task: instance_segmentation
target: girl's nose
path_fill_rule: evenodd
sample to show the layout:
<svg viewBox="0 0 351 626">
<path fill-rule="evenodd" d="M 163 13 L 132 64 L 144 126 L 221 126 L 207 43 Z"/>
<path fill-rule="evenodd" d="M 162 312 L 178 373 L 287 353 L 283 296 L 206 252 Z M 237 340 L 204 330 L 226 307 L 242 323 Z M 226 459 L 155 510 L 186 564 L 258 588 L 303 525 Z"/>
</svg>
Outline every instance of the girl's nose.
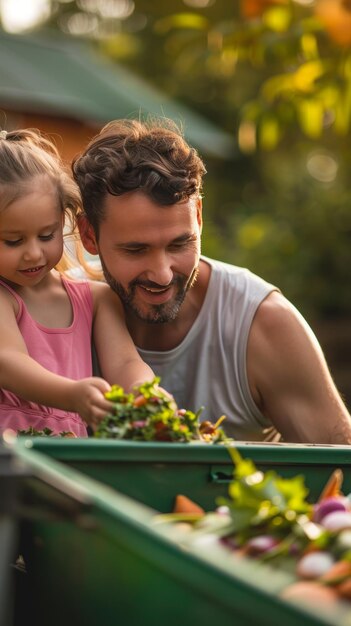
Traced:
<svg viewBox="0 0 351 626">
<path fill-rule="evenodd" d="M 40 259 L 42 255 L 42 250 L 39 242 L 35 240 L 30 240 L 32 241 L 28 241 L 24 251 L 23 258 L 27 261 L 36 261 Z"/>
</svg>

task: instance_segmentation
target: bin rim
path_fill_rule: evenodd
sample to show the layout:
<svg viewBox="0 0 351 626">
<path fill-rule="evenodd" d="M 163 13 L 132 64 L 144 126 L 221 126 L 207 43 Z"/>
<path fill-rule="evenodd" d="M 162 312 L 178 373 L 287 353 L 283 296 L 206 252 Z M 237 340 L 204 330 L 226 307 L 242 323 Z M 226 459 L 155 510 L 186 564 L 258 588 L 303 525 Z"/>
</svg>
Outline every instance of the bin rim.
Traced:
<svg viewBox="0 0 351 626">
<path fill-rule="evenodd" d="M 226 463 L 231 466 L 232 461 L 228 448 L 236 448 L 245 458 L 250 458 L 250 451 L 254 454 L 256 462 L 269 460 L 269 454 L 272 450 L 272 463 L 277 464 L 282 463 L 314 465 L 318 463 L 334 465 L 340 463 L 351 466 L 351 447 L 346 445 L 334 445 L 275 443 L 237 441 L 229 444 L 210 444 L 202 442 L 180 443 L 171 443 L 141 442 L 122 440 L 85 438 L 69 439 L 57 437 L 18 437 L 14 445 L 16 446 L 54 454 L 56 459 L 82 461 L 86 460 L 103 461 L 144 462 L 185 464 L 189 462 L 207 463 Z"/>
</svg>

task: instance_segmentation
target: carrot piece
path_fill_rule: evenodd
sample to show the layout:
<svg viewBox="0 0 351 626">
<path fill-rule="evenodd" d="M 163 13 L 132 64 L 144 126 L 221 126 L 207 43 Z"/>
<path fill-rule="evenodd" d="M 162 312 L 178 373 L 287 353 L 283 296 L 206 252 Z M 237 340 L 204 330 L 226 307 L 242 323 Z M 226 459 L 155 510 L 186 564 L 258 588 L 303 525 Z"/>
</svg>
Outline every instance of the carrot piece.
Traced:
<svg viewBox="0 0 351 626">
<path fill-rule="evenodd" d="M 346 599 L 351 599 L 351 578 L 348 578 L 337 586 L 336 589 L 339 594 L 343 597 L 348 598 Z"/>
<path fill-rule="evenodd" d="M 325 583 L 331 584 L 335 584 L 340 583 L 347 579 L 351 577 L 351 563 L 345 560 L 341 560 L 334 563 L 330 569 L 322 576 L 320 580 Z"/>
<path fill-rule="evenodd" d="M 320 502 L 324 499 L 327 498 L 341 495 L 341 488 L 343 480 L 343 473 L 341 469 L 334 470 L 323 489 L 319 497 L 318 502 Z"/>
<path fill-rule="evenodd" d="M 146 404 L 147 403 L 147 399 L 142 395 L 138 395 L 138 396 L 134 398 L 133 403 L 133 407 L 138 408 Z"/>
<path fill-rule="evenodd" d="M 174 513 L 191 513 L 201 515 L 205 515 L 204 509 L 194 502 L 187 497 L 181 494 L 178 494 L 175 499 L 175 502 L 173 510 Z"/>
</svg>

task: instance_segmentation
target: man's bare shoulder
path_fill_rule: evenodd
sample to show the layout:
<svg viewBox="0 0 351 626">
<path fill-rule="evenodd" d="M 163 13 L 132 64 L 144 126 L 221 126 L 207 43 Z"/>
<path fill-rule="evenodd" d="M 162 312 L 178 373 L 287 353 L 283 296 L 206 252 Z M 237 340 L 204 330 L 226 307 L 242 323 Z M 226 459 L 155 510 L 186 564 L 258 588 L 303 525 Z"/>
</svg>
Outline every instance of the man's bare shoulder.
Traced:
<svg viewBox="0 0 351 626">
<path fill-rule="evenodd" d="M 318 341 L 312 330 L 306 321 L 296 308 L 279 292 L 272 292 L 265 299 L 258 308 L 251 327 L 248 342 L 247 363 L 249 383 L 254 397 L 259 406 L 263 408 L 263 397 L 276 392 L 276 385 L 283 387 L 286 383 L 286 379 L 296 379 L 296 371 L 301 372 L 309 362 L 315 368 L 317 360 L 321 366 L 323 359 Z"/>
<path fill-rule="evenodd" d="M 260 304 L 256 312 L 253 322 L 252 329 L 273 335 L 280 334 L 295 329 L 311 335 L 313 334 L 311 329 L 307 322 L 298 310 L 283 294 L 278 291 L 272 291 Z"/>
</svg>

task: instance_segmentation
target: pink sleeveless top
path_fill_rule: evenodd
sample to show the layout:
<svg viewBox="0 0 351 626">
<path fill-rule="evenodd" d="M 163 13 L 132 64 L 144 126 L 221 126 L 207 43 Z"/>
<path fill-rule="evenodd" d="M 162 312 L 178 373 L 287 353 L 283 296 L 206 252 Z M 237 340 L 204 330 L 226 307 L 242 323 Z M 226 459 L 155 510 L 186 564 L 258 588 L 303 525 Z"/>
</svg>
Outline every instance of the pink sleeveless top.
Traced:
<svg viewBox="0 0 351 626">
<path fill-rule="evenodd" d="M 48 370 L 55 373 L 75 380 L 92 376 L 91 340 L 93 313 L 93 300 L 91 290 L 87 281 L 70 281 L 62 277 L 62 283 L 66 290 L 70 300 L 73 312 L 73 322 L 68 328 L 47 328 L 35 321 L 30 315 L 24 302 L 13 289 L 0 280 L 0 284 L 10 292 L 17 301 L 19 308 L 17 319 L 18 326 L 26 344 L 30 356 Z M 79 437 L 87 437 L 86 424 L 78 414 L 40 405 L 21 399 L 11 392 L 0 388 L 0 433 L 7 428 L 15 430 L 26 430 L 31 426 L 37 430 L 49 428 L 56 434 L 62 431 L 72 431 Z"/>
</svg>

